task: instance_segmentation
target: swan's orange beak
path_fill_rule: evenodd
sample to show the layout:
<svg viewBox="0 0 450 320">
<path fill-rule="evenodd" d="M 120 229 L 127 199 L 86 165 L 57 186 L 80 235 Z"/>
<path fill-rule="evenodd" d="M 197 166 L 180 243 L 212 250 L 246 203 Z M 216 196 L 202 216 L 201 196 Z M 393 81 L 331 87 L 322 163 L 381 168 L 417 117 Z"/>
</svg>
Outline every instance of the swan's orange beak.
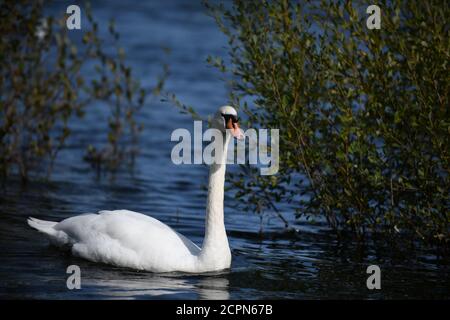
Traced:
<svg viewBox="0 0 450 320">
<path fill-rule="evenodd" d="M 226 124 L 226 129 L 229 129 L 232 135 L 239 140 L 241 140 L 245 137 L 244 136 L 241 129 L 240 130 L 238 122 L 233 122 L 231 118 L 229 118 Z"/>
</svg>

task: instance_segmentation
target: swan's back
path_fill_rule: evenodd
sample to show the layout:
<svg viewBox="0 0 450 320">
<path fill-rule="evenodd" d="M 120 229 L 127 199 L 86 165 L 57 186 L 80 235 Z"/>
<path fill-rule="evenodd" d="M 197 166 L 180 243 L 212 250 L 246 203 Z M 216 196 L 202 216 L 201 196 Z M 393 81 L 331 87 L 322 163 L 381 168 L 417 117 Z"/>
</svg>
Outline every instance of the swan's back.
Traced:
<svg viewBox="0 0 450 320">
<path fill-rule="evenodd" d="M 97 214 L 85 214 L 69 218 L 55 224 L 51 229 L 41 230 L 29 222 L 31 226 L 47 234 L 53 241 L 60 245 L 71 245 L 73 254 L 95 262 L 101 262 L 134 269 L 158 272 L 183 271 L 190 272 L 195 269 L 200 251 L 200 248 L 188 239 L 157 219 L 136 212 L 125 210 L 115 210 L 113 211 L 101 211 Z"/>
</svg>

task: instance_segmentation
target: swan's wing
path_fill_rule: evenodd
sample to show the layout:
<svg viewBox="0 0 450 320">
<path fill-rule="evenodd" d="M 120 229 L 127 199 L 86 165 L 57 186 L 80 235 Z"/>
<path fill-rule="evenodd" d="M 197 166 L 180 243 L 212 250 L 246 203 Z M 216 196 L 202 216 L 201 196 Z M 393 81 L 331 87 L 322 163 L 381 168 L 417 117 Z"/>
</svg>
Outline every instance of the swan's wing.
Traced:
<svg viewBox="0 0 450 320">
<path fill-rule="evenodd" d="M 122 266 L 153 271 L 187 270 L 195 264 L 196 256 L 201 249 L 188 239 L 176 232 L 168 226 L 156 219 L 139 213 L 126 210 L 116 210 L 114 211 L 102 211 L 98 214 L 87 214 L 66 219 L 56 225 L 54 229 L 66 233 L 71 240 L 73 253 L 89 260 L 107 263 Z"/>
<path fill-rule="evenodd" d="M 198 254 L 201 249 L 197 245 L 187 238 L 174 230 L 166 224 L 150 216 L 145 215 L 140 213 L 128 210 L 123 209 L 121 210 L 105 210 L 99 211 L 99 215 L 110 215 L 108 214 L 126 216 L 143 222 L 144 223 L 151 223 L 155 227 L 156 227 L 164 232 L 172 232 L 176 234 L 180 238 L 190 251 L 193 254 Z"/>
</svg>

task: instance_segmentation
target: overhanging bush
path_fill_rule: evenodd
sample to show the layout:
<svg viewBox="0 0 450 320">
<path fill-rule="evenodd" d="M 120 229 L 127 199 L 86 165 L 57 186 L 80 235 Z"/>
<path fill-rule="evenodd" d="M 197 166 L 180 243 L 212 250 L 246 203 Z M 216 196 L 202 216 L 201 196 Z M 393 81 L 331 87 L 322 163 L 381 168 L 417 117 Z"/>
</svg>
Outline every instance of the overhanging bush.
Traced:
<svg viewBox="0 0 450 320">
<path fill-rule="evenodd" d="M 298 217 L 323 216 L 336 231 L 350 230 L 360 239 L 371 233 L 411 235 L 426 242 L 448 244 L 450 239 L 449 153 L 450 149 L 449 78 L 449 4 L 441 1 L 381 1 L 381 30 L 369 30 L 366 26 L 366 2 L 317 1 L 297 3 L 289 1 L 245 1 L 235 0 L 230 8 L 207 5 L 229 40 L 229 64 L 218 58 L 211 58 L 210 62 L 229 75 L 233 102 L 248 114 L 250 127 L 280 128 L 280 171 L 277 176 L 269 177 L 260 176 L 247 169 L 235 177 L 233 183 L 239 197 L 245 201 L 247 209 L 255 211 L 276 210 L 278 202 L 293 202 Z"/>
</svg>

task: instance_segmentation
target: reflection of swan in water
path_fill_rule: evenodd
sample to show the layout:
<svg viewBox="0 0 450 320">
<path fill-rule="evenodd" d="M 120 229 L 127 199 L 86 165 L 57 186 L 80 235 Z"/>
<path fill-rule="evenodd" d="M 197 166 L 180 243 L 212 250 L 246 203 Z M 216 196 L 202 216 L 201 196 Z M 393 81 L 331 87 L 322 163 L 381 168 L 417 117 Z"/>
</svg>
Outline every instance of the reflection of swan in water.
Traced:
<svg viewBox="0 0 450 320">
<path fill-rule="evenodd" d="M 198 286 L 199 297 L 200 299 L 221 300 L 225 300 L 229 299 L 229 292 L 228 288 L 229 284 L 229 280 L 226 278 L 203 277 L 199 282 Z"/>
<path fill-rule="evenodd" d="M 107 281 L 101 279 L 106 277 L 103 273 L 90 279 L 86 273 L 83 277 L 83 286 L 89 289 L 93 294 L 110 299 L 144 299 L 148 298 L 163 299 L 197 299 L 220 300 L 225 300 L 229 299 L 229 290 L 228 292 L 229 281 L 226 274 L 221 275 L 195 276 L 171 274 L 127 273 L 125 277 L 122 275 L 111 277 L 109 276 Z"/>
</svg>

